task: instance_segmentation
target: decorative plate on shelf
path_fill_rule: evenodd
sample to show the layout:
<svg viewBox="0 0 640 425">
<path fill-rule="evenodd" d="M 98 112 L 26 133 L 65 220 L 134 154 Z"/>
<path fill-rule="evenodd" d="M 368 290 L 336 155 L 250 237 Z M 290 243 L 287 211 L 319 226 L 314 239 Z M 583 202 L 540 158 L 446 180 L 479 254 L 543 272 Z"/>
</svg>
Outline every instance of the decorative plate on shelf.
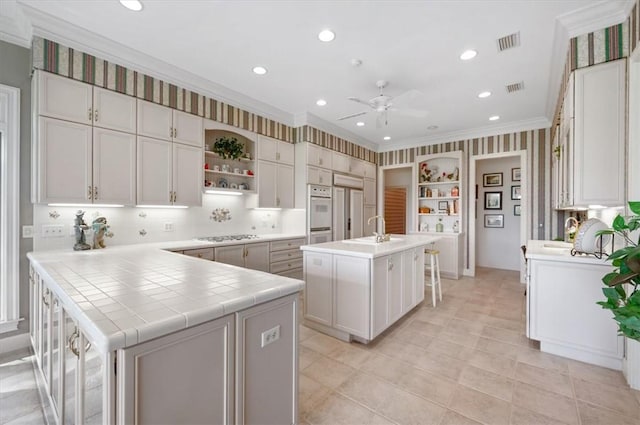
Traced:
<svg viewBox="0 0 640 425">
<path fill-rule="evenodd" d="M 228 183 L 226 179 L 224 178 L 222 178 L 218 180 L 218 187 L 223 188 L 228 188 Z"/>
<path fill-rule="evenodd" d="M 231 189 L 238 189 L 238 184 L 236 183 L 231 183 L 230 186 Z"/>
<path fill-rule="evenodd" d="M 587 220 L 579 226 L 577 233 L 574 240 L 574 248 L 577 252 L 590 253 L 596 253 L 600 251 L 610 242 L 611 235 L 603 235 L 601 238 L 595 234 L 599 231 L 608 229 L 608 226 L 600 220 L 596 218 L 592 218 Z"/>
<path fill-rule="evenodd" d="M 248 184 L 246 183 L 240 183 L 238 187 L 241 190 L 248 190 L 249 188 Z"/>
</svg>

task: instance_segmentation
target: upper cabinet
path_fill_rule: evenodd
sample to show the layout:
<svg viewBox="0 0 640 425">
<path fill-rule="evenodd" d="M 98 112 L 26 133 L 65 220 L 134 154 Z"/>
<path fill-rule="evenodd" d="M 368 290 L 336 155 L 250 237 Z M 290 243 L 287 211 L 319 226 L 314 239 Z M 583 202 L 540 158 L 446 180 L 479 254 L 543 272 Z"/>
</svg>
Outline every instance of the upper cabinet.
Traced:
<svg viewBox="0 0 640 425">
<path fill-rule="evenodd" d="M 258 138 L 258 150 L 257 148 L 258 159 L 286 164 L 293 165 L 295 156 L 294 153 L 295 148 L 294 144 L 278 140 L 265 136 L 259 135 Z"/>
<path fill-rule="evenodd" d="M 136 100 L 135 98 L 97 87 L 93 87 L 93 126 L 131 133 L 136 133 Z"/>
<path fill-rule="evenodd" d="M 555 195 L 557 207 L 566 209 L 596 205 L 611 207 L 624 205 L 625 169 L 626 59 L 614 61 L 576 70 L 570 80 L 564 98 L 558 138 L 554 150 L 557 172 L 554 176 L 559 193 Z"/>
<path fill-rule="evenodd" d="M 306 163 L 307 165 L 319 167 L 328 169 L 332 169 L 332 151 L 330 150 L 311 143 L 305 143 L 304 146 L 306 146 Z"/>
<path fill-rule="evenodd" d="M 138 110 L 138 134 L 143 136 L 156 138 L 190 145 L 198 147 L 202 147 L 204 142 L 203 131 L 203 118 L 198 116 L 183 112 L 149 102 L 139 100 L 137 108 Z"/>
</svg>

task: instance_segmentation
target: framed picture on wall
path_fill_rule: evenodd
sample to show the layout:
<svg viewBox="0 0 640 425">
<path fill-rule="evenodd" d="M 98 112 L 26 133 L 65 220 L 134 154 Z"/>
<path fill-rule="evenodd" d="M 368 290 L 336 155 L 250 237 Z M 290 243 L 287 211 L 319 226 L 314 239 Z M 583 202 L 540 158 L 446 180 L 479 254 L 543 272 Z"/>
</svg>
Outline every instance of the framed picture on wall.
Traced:
<svg viewBox="0 0 640 425">
<path fill-rule="evenodd" d="M 519 185 L 515 186 L 511 186 L 511 199 L 514 200 L 520 200 L 521 198 L 521 186 Z"/>
<path fill-rule="evenodd" d="M 503 185 L 502 181 L 503 173 L 489 173 L 487 174 L 483 174 L 483 187 L 499 187 Z"/>
<path fill-rule="evenodd" d="M 484 217 L 484 227 L 487 228 L 503 228 L 504 226 L 504 216 L 501 214 L 485 214 Z"/>
<path fill-rule="evenodd" d="M 521 168 L 513 168 L 512 167 L 511 172 L 512 181 L 521 181 Z"/>
<path fill-rule="evenodd" d="M 520 216 L 521 214 L 521 205 L 514 205 L 514 211 L 513 209 L 514 216 Z"/>
<path fill-rule="evenodd" d="M 484 210 L 502 210 L 502 192 L 485 192 L 484 197 Z"/>
</svg>

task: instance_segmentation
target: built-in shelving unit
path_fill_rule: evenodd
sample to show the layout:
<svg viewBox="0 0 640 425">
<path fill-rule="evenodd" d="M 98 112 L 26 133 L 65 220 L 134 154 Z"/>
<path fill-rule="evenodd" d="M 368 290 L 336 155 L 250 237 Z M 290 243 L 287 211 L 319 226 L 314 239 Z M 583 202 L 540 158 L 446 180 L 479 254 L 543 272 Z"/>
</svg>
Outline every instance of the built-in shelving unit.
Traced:
<svg viewBox="0 0 640 425">
<path fill-rule="evenodd" d="M 256 185 L 255 140 L 243 134 L 241 134 L 242 130 L 234 131 L 230 129 L 223 128 L 217 129 L 205 129 L 204 172 L 204 190 L 229 191 L 239 191 L 245 193 L 256 193 Z M 215 141 L 222 136 L 231 137 L 235 137 L 240 143 L 244 145 L 244 157 L 237 159 L 227 159 L 223 158 L 217 153 L 212 151 Z"/>
</svg>

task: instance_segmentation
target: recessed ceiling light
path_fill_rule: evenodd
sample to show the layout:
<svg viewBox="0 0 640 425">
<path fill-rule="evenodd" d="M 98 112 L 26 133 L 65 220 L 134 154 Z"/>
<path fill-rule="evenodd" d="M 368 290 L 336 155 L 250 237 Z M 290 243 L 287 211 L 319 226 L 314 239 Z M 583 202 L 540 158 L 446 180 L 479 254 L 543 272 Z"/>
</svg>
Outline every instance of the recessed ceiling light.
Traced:
<svg viewBox="0 0 640 425">
<path fill-rule="evenodd" d="M 500 116 L 496 115 L 489 117 L 490 122 L 491 121 L 495 121 L 500 119 Z"/>
<path fill-rule="evenodd" d="M 321 106 L 325 106 L 327 104 L 326 100 L 322 99 L 318 99 L 316 102 L 316 105 Z"/>
<path fill-rule="evenodd" d="M 486 98 L 492 95 L 490 91 L 485 91 L 478 94 L 479 99 L 480 98 Z"/>
<path fill-rule="evenodd" d="M 466 50 L 460 55 L 460 59 L 463 60 L 469 60 L 473 58 L 477 55 L 477 52 L 474 50 Z"/>
<path fill-rule="evenodd" d="M 335 33 L 328 29 L 326 29 L 321 31 L 318 35 L 319 40 L 323 41 L 324 42 L 329 42 L 335 39 Z"/>
<path fill-rule="evenodd" d="M 120 3 L 125 7 L 130 10 L 135 11 L 141 11 L 143 7 L 141 2 L 137 0 L 120 0 Z"/>
<path fill-rule="evenodd" d="M 436 125 L 431 125 L 426 128 L 429 130 L 434 130 L 438 128 L 438 126 Z"/>
<path fill-rule="evenodd" d="M 360 121 L 355 124 L 360 127 L 361 127 L 365 125 L 365 123 L 361 121 Z"/>
<path fill-rule="evenodd" d="M 253 72 L 258 75 L 263 75 L 267 73 L 267 69 L 261 66 L 257 66 L 253 68 Z"/>
<path fill-rule="evenodd" d="M 383 139 L 384 140 L 386 141 L 391 140 L 391 137 L 389 136 L 384 136 Z"/>
</svg>

